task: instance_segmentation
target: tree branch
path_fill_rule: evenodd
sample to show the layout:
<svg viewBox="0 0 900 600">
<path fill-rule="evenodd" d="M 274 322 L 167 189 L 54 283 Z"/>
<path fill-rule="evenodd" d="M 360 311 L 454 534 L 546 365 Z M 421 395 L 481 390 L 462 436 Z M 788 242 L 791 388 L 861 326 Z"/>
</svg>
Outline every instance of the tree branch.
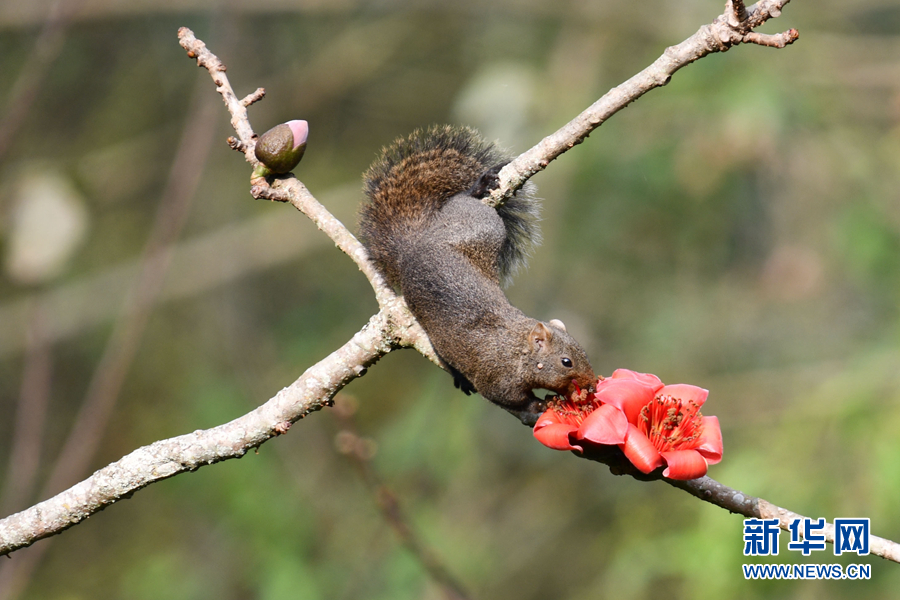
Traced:
<svg viewBox="0 0 900 600">
<path fill-rule="evenodd" d="M 196 86 L 191 110 L 181 137 L 141 260 L 141 265 L 90 380 L 84 400 L 39 496 L 46 497 L 76 483 L 86 475 L 118 401 L 121 389 L 140 346 L 148 321 L 157 302 L 174 254 L 175 244 L 190 213 L 190 208 L 208 157 L 216 122 L 214 101 Z M 40 551 L 29 554 L 26 560 L 10 562 L 0 567 L 0 600 L 16 597 L 18 589 L 41 560 L 41 553 L 47 550 L 45 544 Z"/>
<path fill-rule="evenodd" d="M 609 118 L 651 90 L 666 85 L 677 71 L 691 63 L 712 53 L 723 52 L 740 43 L 753 43 L 781 48 L 797 40 L 800 34 L 794 29 L 775 36 L 756 34 L 751 30 L 781 14 L 781 8 L 791 0 L 762 0 L 748 9 L 744 9 L 743 2 L 728 0 L 725 12 L 708 25 L 704 25 L 692 36 L 679 44 L 670 47 L 652 64 L 625 82 L 612 89 L 571 121 L 510 162 L 499 172 L 499 185 L 484 202 L 495 207 L 502 204 L 531 177 L 548 166 L 550 162 L 585 139 Z"/>
<path fill-rule="evenodd" d="M 617 446 L 584 447 L 584 454 L 572 453 L 577 456 L 606 465 L 614 475 L 629 475 L 641 481 L 661 480 L 698 498 L 733 513 L 742 515 L 748 518 L 769 519 L 778 517 L 780 529 L 788 531 L 792 522 L 806 517 L 776 505 L 762 498 L 751 496 L 723 484 L 707 476 L 687 481 L 669 479 L 662 476 L 662 468 L 648 474 L 641 473 L 625 456 Z M 870 535 L 870 554 L 876 555 L 891 561 L 900 563 L 900 544 L 878 536 Z M 833 524 L 827 523 L 824 532 L 826 542 L 833 544 L 835 532 Z"/>
<path fill-rule="evenodd" d="M 309 218 L 316 226 L 333 240 L 337 246 L 355 262 L 372 287 L 379 306 L 383 308 L 396 300 L 397 296 L 372 263 L 365 248 L 351 232 L 319 202 L 315 198 L 303 184 L 293 176 L 276 177 L 272 187 L 264 180 L 257 181 L 250 190 L 254 198 L 274 200 L 289 203 Z"/>
<path fill-rule="evenodd" d="M 780 528 L 787 531 L 793 521 L 805 519 L 804 516 L 773 504 L 764 499 L 747 495 L 739 491 L 724 485 L 706 476 L 695 480 L 685 481 L 665 480 L 668 484 L 683 490 L 700 499 L 735 513 L 751 518 L 767 519 L 778 518 Z M 900 544 L 871 534 L 869 539 L 870 553 L 888 560 L 900 563 Z M 826 523 L 824 534 L 826 542 L 834 544 L 835 530 L 833 523 Z"/>
<path fill-rule="evenodd" d="M 334 241 L 336 245 L 354 261 L 369 281 L 381 309 L 396 299 L 396 295 L 371 262 L 365 249 L 352 233 L 320 203 L 315 198 L 292 174 L 274 179 L 274 184 L 270 185 L 265 179 L 254 180 L 251 192 L 254 198 L 290 203 L 309 218 Z M 242 100 L 238 100 L 225 73 L 226 67 L 188 27 L 181 27 L 178 32 L 179 44 L 187 50 L 188 56 L 197 60 L 199 66 L 208 70 L 232 117 L 231 123 L 240 139 L 229 138 L 229 145 L 234 149 L 243 152 L 247 161 L 255 168 L 259 163 L 254 153 L 257 136 L 250 125 L 246 109 L 251 104 L 261 99 L 265 92 L 261 87 Z"/>
<path fill-rule="evenodd" d="M 243 456 L 247 451 L 288 430 L 293 422 L 329 404 L 336 393 L 389 351 L 403 347 L 413 347 L 439 365 L 427 336 L 412 316 L 402 299 L 383 283 L 358 240 L 291 175 L 269 182 L 254 181 L 253 196 L 289 202 L 310 217 L 360 268 L 372 284 L 381 309 L 349 342 L 309 369 L 300 378 L 257 409 L 229 423 L 151 444 L 135 451 L 56 496 L 0 521 L 0 556 L 60 532 L 151 483 L 216 462 Z M 742 12 L 742 3 L 729 1 L 725 14 L 681 44 L 671 47 L 647 69 L 605 95 L 577 118 L 502 169 L 500 190 L 491 198 L 498 203 L 564 151 L 582 141 L 597 126 L 649 90 L 666 84 L 675 71 L 707 54 L 726 50 L 737 43 L 758 43 L 770 39 L 751 36 L 753 28 L 778 15 L 788 0 L 763 0 Z M 246 107 L 264 96 L 261 89 L 239 100 L 226 77 L 224 64 L 187 28 L 179 29 L 179 39 L 187 54 L 208 70 L 227 107 L 238 139 L 231 138 L 228 145 L 241 151 L 252 166 L 258 164 L 254 154 L 256 137 L 247 117 Z M 786 45 L 796 39 L 796 32 L 783 34 Z"/>
<path fill-rule="evenodd" d="M 138 449 L 56 496 L 0 521 L 0 556 L 28 546 L 36 541 L 59 533 L 151 483 L 227 459 L 239 458 L 268 440 L 287 431 L 293 423 L 311 413 L 331 404 L 332 397 L 352 380 L 365 374 L 367 368 L 396 347 L 394 325 L 386 314 L 378 313 L 343 346 L 309 369 L 298 379 L 255 410 L 226 424 L 157 442 Z"/>
<path fill-rule="evenodd" d="M 213 53 L 208 50 L 204 42 L 196 38 L 190 29 L 183 27 L 178 30 L 179 43 L 186 50 L 189 57 L 197 60 L 198 66 L 206 69 L 212 78 L 217 92 L 221 94 L 228 110 L 232 116 L 231 124 L 244 146 L 243 151 L 247 159 L 255 167 L 258 163 L 253 153 L 255 145 L 255 135 L 250 125 L 247 115 L 247 107 L 264 96 L 265 90 L 260 88 L 242 100 L 237 98 L 226 75 L 226 67 Z"/>
</svg>

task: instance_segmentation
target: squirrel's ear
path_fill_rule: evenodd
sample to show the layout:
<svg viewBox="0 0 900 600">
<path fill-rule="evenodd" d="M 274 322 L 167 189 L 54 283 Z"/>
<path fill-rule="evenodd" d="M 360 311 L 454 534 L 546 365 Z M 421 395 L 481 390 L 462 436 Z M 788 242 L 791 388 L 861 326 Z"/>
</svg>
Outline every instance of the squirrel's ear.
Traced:
<svg viewBox="0 0 900 600">
<path fill-rule="evenodd" d="M 534 350 L 542 350 L 548 346 L 552 337 L 552 330 L 547 325 L 542 322 L 538 321 L 530 332 L 528 337 L 530 345 Z"/>
<path fill-rule="evenodd" d="M 565 332 L 567 332 L 566 326 L 565 325 L 561 320 L 557 319 L 553 319 L 549 321 L 549 324 Z"/>
</svg>

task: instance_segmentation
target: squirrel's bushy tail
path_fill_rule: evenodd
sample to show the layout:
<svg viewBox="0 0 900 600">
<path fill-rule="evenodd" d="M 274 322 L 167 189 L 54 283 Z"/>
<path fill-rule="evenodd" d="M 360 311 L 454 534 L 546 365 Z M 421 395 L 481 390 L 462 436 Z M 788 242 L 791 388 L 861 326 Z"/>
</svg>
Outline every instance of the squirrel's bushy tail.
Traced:
<svg viewBox="0 0 900 600">
<path fill-rule="evenodd" d="M 365 189 L 369 201 L 362 206 L 360 214 L 360 235 L 375 262 L 392 285 L 399 286 L 399 273 L 396 262 L 401 253 L 399 246 L 409 243 L 410 236 L 426 230 L 434 215 L 449 198 L 472 187 L 485 171 L 509 161 L 508 157 L 492 144 L 483 140 L 475 130 L 466 127 L 434 126 L 425 130 L 420 129 L 384 148 L 381 155 L 364 175 Z M 539 204 L 531 192 L 534 187 L 528 184 L 497 210 L 508 232 L 499 259 L 500 277 L 505 280 L 526 260 L 532 246 L 541 240 L 538 226 Z"/>
</svg>

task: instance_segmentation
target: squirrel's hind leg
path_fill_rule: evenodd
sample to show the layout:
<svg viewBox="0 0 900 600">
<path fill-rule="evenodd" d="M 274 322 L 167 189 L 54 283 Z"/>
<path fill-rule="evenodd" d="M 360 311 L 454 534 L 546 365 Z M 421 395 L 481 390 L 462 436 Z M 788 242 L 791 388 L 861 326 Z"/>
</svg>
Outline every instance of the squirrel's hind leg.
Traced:
<svg viewBox="0 0 900 600">
<path fill-rule="evenodd" d="M 499 186 L 499 179 L 498 175 L 500 170 L 508 163 L 504 162 L 489 169 L 483 173 L 467 192 L 467 195 L 480 200 L 485 198 L 495 189 Z"/>
</svg>

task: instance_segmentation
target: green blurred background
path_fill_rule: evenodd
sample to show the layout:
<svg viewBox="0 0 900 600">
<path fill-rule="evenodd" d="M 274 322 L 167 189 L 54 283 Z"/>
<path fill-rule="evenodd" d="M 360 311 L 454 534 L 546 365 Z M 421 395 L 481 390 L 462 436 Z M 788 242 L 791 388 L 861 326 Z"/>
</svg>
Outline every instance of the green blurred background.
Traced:
<svg viewBox="0 0 900 600">
<path fill-rule="evenodd" d="M 257 132 L 292 118 L 308 119 L 312 135 L 297 175 L 336 216 L 352 227 L 361 194 L 360 176 L 381 146 L 419 126 L 446 122 L 470 124 L 515 152 L 525 150 L 721 12 L 721 0 L 628 0 L 462 2 L 66 0 L 59 28 L 52 25 L 50 0 L 0 1 L 0 97 L 5 139 L 0 146 L 0 484 L 0 503 L 9 514 L 45 497 L 45 486 L 83 402 L 102 407 L 85 419 L 97 452 L 82 439 L 70 443 L 89 457 L 88 473 L 149 442 L 230 421 L 265 401 L 360 329 L 377 307 L 364 277 L 320 232 L 289 206 L 251 200 L 248 167 L 225 143 L 230 121 L 209 78 L 177 45 L 176 28 L 189 25 L 222 59 L 239 96 L 264 86 L 268 97 L 249 111 Z M 782 51 L 747 45 L 701 60 L 620 114 L 534 179 L 545 202 L 542 246 L 507 294 L 528 315 L 563 319 L 587 348 L 598 373 L 624 367 L 711 389 L 705 413 L 720 416 L 726 456 L 709 474 L 722 482 L 814 518 L 871 516 L 873 534 L 900 540 L 900 47 L 900 8 L 894 0 L 797 0 L 762 31 L 800 30 L 800 42 Z M 900 566 L 877 558 L 833 557 L 831 547 L 806 559 L 782 545 L 775 563 L 872 563 L 871 581 L 744 581 L 742 548 L 742 518 L 665 485 L 614 477 L 602 466 L 543 448 L 516 420 L 481 399 L 454 391 L 450 377 L 410 350 L 389 355 L 345 390 L 357 403 L 355 429 L 375 452 L 371 465 L 399 499 L 411 527 L 476 599 L 655 598 L 887 598 L 900 589 Z M 327 409 L 245 457 L 151 486 L 61 535 L 0 561 L 0 598 L 414 599 L 446 597 L 377 511 L 376 499 L 334 440 L 344 425 Z M 148 244 L 174 251 L 160 288 L 145 284 L 146 308 L 128 301 Z M 186 131 L 193 144 L 174 158 Z"/>
</svg>

